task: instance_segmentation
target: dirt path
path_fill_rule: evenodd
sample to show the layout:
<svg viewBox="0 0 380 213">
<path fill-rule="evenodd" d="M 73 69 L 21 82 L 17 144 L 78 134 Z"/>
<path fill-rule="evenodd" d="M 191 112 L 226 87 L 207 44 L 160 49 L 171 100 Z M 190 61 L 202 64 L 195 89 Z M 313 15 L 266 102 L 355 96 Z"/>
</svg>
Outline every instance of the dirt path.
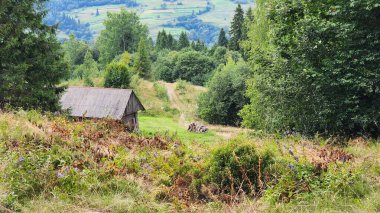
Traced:
<svg viewBox="0 0 380 213">
<path fill-rule="evenodd" d="M 192 122 L 196 120 L 193 115 L 195 110 L 196 106 L 190 106 L 182 101 L 181 100 L 178 94 L 175 89 L 176 87 L 176 83 L 159 82 L 162 84 L 166 87 L 169 99 L 171 103 L 172 107 L 177 109 L 180 111 L 179 124 L 182 126 L 187 128 L 188 125 Z M 226 139 L 230 139 L 236 136 L 240 133 L 247 131 L 247 130 L 240 128 L 218 125 L 214 125 L 206 124 L 207 127 L 218 135 Z M 200 91 L 206 91 L 206 88 L 199 86 L 194 86 L 192 85 L 193 88 Z"/>
</svg>

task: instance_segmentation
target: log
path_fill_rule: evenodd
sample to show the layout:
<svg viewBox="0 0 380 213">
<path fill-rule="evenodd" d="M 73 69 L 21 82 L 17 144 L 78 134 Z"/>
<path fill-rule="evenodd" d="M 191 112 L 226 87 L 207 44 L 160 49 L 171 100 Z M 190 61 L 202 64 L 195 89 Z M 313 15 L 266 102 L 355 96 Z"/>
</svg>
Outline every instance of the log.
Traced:
<svg viewBox="0 0 380 213">
<path fill-rule="evenodd" d="M 191 132 L 204 133 L 208 131 L 208 128 L 201 123 L 197 122 L 194 122 L 190 124 L 188 128 L 188 131 Z"/>
</svg>

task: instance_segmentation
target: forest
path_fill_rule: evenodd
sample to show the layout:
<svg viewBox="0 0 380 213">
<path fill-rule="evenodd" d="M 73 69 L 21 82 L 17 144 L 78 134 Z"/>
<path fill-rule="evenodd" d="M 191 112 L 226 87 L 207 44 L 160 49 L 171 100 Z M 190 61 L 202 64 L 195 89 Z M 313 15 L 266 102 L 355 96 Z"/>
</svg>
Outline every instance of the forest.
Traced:
<svg viewBox="0 0 380 213">
<path fill-rule="evenodd" d="M 380 4 L 375 0 L 304 1 L 300 0 L 256 0 L 254 7 L 245 9 L 237 3 L 229 28 L 219 28 L 216 35 L 209 33 L 212 26 L 192 15 L 178 18 L 176 24 L 185 29 L 177 36 L 162 28 L 154 38 L 137 13 L 124 9 L 107 13 L 99 36 L 93 38 L 85 25 L 62 13 L 65 20 L 61 25 L 83 28 L 79 36 L 77 32 L 62 41 L 57 38 L 58 26 L 55 21 L 49 19 L 49 13 L 82 7 L 84 3 L 98 6 L 106 1 L 64 1 L 50 9 L 48 0 L 5 0 L 0 9 L 0 212 L 346 212 L 380 212 Z M 128 133 L 124 124 L 111 119 L 74 119 L 62 108 L 59 101 L 64 91 L 73 86 L 133 89 L 147 110 L 139 114 L 140 130 Z M 187 125 L 194 122 L 201 122 L 210 130 L 205 133 L 187 132 Z M 134 1 L 117 0 L 118 4 L 138 4 Z M 202 36 L 191 34 L 192 27 L 198 32 L 204 32 Z M 87 37 L 95 40 L 88 43 Z"/>
</svg>

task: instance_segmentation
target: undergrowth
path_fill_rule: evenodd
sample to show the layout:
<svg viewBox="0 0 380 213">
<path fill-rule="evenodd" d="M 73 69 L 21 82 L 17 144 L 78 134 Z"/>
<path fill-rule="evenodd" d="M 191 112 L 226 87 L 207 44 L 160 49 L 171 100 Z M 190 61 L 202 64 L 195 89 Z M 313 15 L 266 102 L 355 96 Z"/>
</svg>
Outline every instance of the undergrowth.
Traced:
<svg viewBox="0 0 380 213">
<path fill-rule="evenodd" d="M 262 211 L 379 211 L 379 160 L 380 148 L 376 142 L 360 143 L 354 140 L 349 147 L 344 149 L 327 145 L 321 146 L 292 135 L 281 137 L 252 138 L 248 136 L 242 136 L 231 141 L 203 145 L 195 143 L 185 144 L 170 134 L 145 136 L 126 133 L 122 124 L 109 120 L 93 120 L 75 121 L 65 117 L 31 111 L 19 111 L 0 114 L 0 184 L 0 209 L 19 211 L 37 211 L 42 210 L 60 212 L 80 212 L 93 210 L 117 212 L 194 211 L 219 211 L 223 210 L 240 211 L 258 205 Z M 41 206 L 37 209 L 36 204 Z"/>
</svg>

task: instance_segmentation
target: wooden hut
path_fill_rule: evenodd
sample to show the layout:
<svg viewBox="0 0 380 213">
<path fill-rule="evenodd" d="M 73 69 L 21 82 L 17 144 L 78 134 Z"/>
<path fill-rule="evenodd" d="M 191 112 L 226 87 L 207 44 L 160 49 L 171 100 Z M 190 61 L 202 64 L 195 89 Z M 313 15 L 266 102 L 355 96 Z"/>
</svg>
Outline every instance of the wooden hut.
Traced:
<svg viewBox="0 0 380 213">
<path fill-rule="evenodd" d="M 122 121 L 127 124 L 129 130 L 135 130 L 139 128 L 138 119 L 138 112 L 145 109 L 133 91 L 129 89 L 100 88 L 90 87 L 69 87 L 63 94 L 60 100 L 62 108 L 69 111 L 72 117 L 93 118 L 109 118 Z"/>
</svg>

